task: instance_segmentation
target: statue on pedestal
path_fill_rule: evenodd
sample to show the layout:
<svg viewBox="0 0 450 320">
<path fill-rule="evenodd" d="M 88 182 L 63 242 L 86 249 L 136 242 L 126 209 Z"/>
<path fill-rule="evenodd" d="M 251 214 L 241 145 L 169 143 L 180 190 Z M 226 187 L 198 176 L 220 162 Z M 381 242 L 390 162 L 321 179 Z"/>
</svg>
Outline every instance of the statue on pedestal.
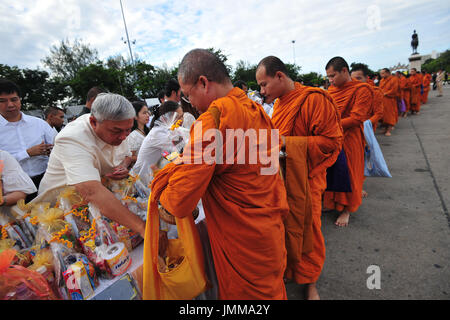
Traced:
<svg viewBox="0 0 450 320">
<path fill-rule="evenodd" d="M 411 45 L 413 49 L 413 53 L 411 54 L 418 54 L 417 49 L 419 42 L 418 37 L 418 33 L 417 35 L 416 31 L 415 29 L 413 34 L 412 37 Z"/>
</svg>

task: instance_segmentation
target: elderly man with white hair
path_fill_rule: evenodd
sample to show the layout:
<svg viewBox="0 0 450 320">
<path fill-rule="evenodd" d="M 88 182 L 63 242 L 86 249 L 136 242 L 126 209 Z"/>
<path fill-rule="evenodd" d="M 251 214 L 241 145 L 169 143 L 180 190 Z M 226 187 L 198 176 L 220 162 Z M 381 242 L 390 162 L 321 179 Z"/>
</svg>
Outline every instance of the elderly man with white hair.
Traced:
<svg viewBox="0 0 450 320">
<path fill-rule="evenodd" d="M 100 93 L 92 105 L 91 113 L 80 116 L 77 120 L 71 122 L 58 134 L 49 160 L 48 167 L 40 186 L 38 200 L 45 194 L 54 190 L 68 185 L 74 186 L 84 199 L 98 207 L 102 214 L 114 221 L 129 228 L 143 236 L 145 231 L 145 222 L 122 205 L 120 201 L 101 183 L 101 177 L 105 176 L 114 179 L 122 179 L 128 177 L 128 170 L 131 163 L 131 153 L 125 140 L 130 133 L 135 115 L 135 111 L 131 103 L 125 98 L 119 95 L 110 93 Z"/>
</svg>

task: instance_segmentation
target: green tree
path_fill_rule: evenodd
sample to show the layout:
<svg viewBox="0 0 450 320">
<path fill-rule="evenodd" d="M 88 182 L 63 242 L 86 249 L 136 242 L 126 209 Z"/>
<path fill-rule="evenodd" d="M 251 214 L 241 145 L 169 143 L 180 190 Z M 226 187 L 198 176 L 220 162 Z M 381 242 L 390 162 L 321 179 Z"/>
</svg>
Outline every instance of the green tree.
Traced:
<svg viewBox="0 0 450 320">
<path fill-rule="evenodd" d="M 252 65 L 249 63 L 242 60 L 241 60 L 237 62 L 237 63 L 233 73 L 232 80 L 234 82 L 240 80 L 244 81 L 246 82 L 248 87 L 253 90 L 258 90 L 258 87 L 255 76 L 256 74 L 256 69 L 257 65 Z"/>
<path fill-rule="evenodd" d="M 287 63 L 285 63 L 286 68 L 288 73 L 288 75 L 292 80 L 297 81 L 301 80 L 301 76 L 300 74 L 301 68 L 302 67 L 295 64 Z"/>
<path fill-rule="evenodd" d="M 128 97 L 129 96 L 135 96 L 132 88 L 125 80 L 123 71 L 105 67 L 102 62 L 97 62 L 97 63 L 89 65 L 80 69 L 69 83 L 72 90 L 74 98 L 77 103 L 85 103 L 86 95 L 90 88 L 97 86 L 109 91 Z"/>
<path fill-rule="evenodd" d="M 441 54 L 438 58 L 434 59 L 428 59 L 423 65 L 422 63 L 421 69 L 428 72 L 436 72 L 440 69 L 442 69 L 446 71 L 446 72 L 450 72 L 450 50 L 446 50 L 445 52 Z"/>
<path fill-rule="evenodd" d="M 89 45 L 85 44 L 79 39 L 75 39 L 73 43 L 72 43 L 67 39 L 61 41 L 59 45 L 53 45 L 50 50 L 50 54 L 40 61 L 44 64 L 43 65 L 50 69 L 53 75 L 65 81 L 70 81 L 75 77 L 78 71 L 87 66 L 98 61 L 98 51 L 89 47 Z"/>
<path fill-rule="evenodd" d="M 5 78 L 14 82 L 18 85 L 21 91 L 22 106 L 23 110 L 38 109 L 43 109 L 48 106 L 57 104 L 58 100 L 62 100 L 69 96 L 70 92 L 65 84 L 56 78 L 50 79 L 48 72 L 37 69 L 21 69 L 16 66 L 11 67 L 6 65 L 0 64 L 0 77 Z"/>
<path fill-rule="evenodd" d="M 224 63 L 225 66 L 229 74 L 231 75 L 232 70 L 232 66 L 228 64 L 227 65 L 228 57 L 228 56 L 223 53 L 221 49 L 216 49 L 212 47 L 210 48 L 208 48 L 206 49 L 215 55 L 216 55 L 219 60 Z"/>
<path fill-rule="evenodd" d="M 305 86 L 320 86 L 322 83 L 324 79 L 323 79 L 322 75 L 315 72 L 309 72 L 311 73 L 303 74 L 302 73 L 301 78 Z"/>
</svg>

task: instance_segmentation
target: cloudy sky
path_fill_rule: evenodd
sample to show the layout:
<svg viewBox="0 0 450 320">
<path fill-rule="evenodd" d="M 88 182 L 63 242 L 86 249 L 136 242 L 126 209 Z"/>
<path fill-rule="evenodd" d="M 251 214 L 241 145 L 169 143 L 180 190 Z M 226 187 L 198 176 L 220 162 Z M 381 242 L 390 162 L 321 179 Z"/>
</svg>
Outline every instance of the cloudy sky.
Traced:
<svg viewBox="0 0 450 320">
<path fill-rule="evenodd" d="M 431 54 L 433 50 L 440 52 L 450 49 L 450 2 L 439 0 L 383 0 L 363 1 L 359 0 L 337 1 L 307 0 L 141 0 L 122 0 L 130 39 L 137 41 L 131 48 L 140 58 L 155 66 L 166 64 L 170 67 L 176 65 L 187 51 L 196 47 L 221 49 L 227 56 L 232 67 L 240 60 L 255 64 L 266 55 L 276 55 L 284 61 L 302 66 L 302 73 L 313 71 L 323 73 L 324 64 L 335 55 L 343 56 L 348 62 L 365 62 L 373 69 L 388 67 L 401 63 L 408 63 L 408 57 L 411 53 L 410 41 L 414 28 L 419 35 L 419 54 Z M 97 50 L 101 59 L 120 54 L 129 58 L 128 46 L 120 39 L 126 37 L 119 0 L 25 0 L 11 1 L 1 0 L 0 5 L 0 36 L 1 42 L 0 63 L 23 68 L 42 68 L 41 59 L 48 55 L 50 47 L 66 38 L 72 40 L 77 37 Z"/>
</svg>

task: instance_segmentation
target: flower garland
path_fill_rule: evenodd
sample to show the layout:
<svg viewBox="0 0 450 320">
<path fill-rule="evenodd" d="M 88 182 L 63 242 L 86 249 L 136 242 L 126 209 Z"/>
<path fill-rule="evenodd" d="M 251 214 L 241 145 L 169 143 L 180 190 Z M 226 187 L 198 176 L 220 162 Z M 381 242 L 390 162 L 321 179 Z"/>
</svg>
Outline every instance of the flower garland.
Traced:
<svg viewBox="0 0 450 320">
<path fill-rule="evenodd" d="M 8 236 L 8 234 L 6 229 L 9 225 L 10 227 L 10 223 L 5 224 L 7 225 L 1 226 L 0 225 L 1 229 L 1 236 L 2 234 L 1 240 L 5 240 Z"/>
<path fill-rule="evenodd" d="M 176 123 L 171 126 L 170 130 L 172 130 L 172 131 L 181 126 L 182 122 L 181 118 L 180 121 L 179 119 Z"/>
<path fill-rule="evenodd" d="M 92 225 L 88 232 L 85 236 L 80 237 L 79 239 L 81 242 L 85 242 L 87 239 L 94 238 L 96 234 L 96 220 L 97 219 L 93 218 Z"/>
<path fill-rule="evenodd" d="M 136 198 L 134 197 L 128 196 L 126 196 L 121 199 L 125 201 L 127 200 L 130 200 L 136 203 L 138 202 Z"/>
<path fill-rule="evenodd" d="M 65 227 L 58 232 L 54 233 L 53 237 L 51 238 L 50 242 L 54 242 L 55 241 L 64 244 L 69 248 L 72 248 L 73 246 L 72 242 L 69 241 L 61 238 L 64 234 L 68 232 L 69 228 L 69 224 L 66 223 Z"/>
</svg>

